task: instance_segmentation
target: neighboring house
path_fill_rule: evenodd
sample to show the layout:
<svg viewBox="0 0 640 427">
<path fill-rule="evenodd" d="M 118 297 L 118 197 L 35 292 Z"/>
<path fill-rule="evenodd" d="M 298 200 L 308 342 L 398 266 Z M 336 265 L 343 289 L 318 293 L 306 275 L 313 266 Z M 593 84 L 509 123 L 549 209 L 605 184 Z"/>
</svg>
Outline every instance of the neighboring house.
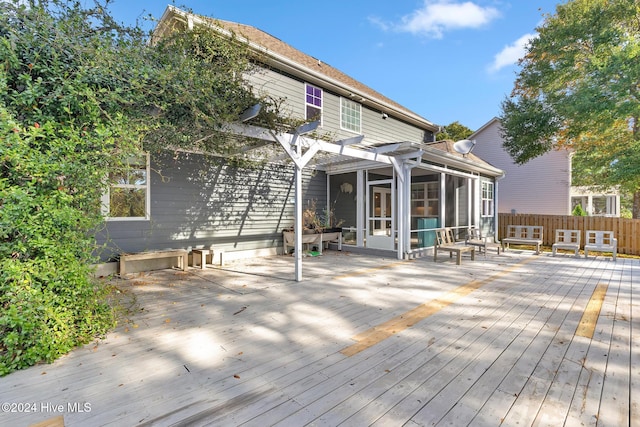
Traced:
<svg viewBox="0 0 640 427">
<path fill-rule="evenodd" d="M 572 212 L 579 204 L 588 216 L 603 216 L 620 217 L 621 197 L 619 192 L 609 192 L 595 191 L 587 187 L 571 186 L 571 206 Z"/>
<path fill-rule="evenodd" d="M 428 230 L 441 226 L 452 226 L 463 230 L 470 226 L 482 227 L 487 234 L 495 234 L 495 181 L 503 172 L 472 154 L 464 155 L 455 151 L 451 141 L 434 142 L 439 127 L 388 98 L 317 59 L 298 51 L 282 41 L 253 27 L 201 17 L 169 6 L 157 26 L 156 37 L 173 30 L 187 30 L 195 25 L 209 25 L 223 35 L 232 30 L 238 38 L 246 40 L 262 62 L 262 71 L 247 76 L 253 87 L 276 98 L 284 99 L 285 106 L 293 116 L 309 120 L 320 117 L 319 133 L 332 136 L 331 141 L 300 137 L 297 142 L 307 154 L 302 172 L 302 196 L 305 206 L 316 204 L 318 211 L 331 211 L 343 228 L 344 244 L 351 250 L 380 250 L 401 258 L 416 256 L 423 249 L 433 246 L 433 233 Z M 234 132 L 255 135 L 278 148 L 281 158 L 256 169 L 238 170 L 224 161 L 199 154 L 167 152 L 164 157 L 142 159 L 135 174 L 112 187 L 111 193 L 136 192 L 137 197 L 105 197 L 106 226 L 100 237 L 106 247 L 102 258 L 116 258 L 118 253 L 171 248 L 212 248 L 226 256 L 271 254 L 282 249 L 282 230 L 294 224 L 294 167 L 291 161 L 281 161 L 285 152 L 294 159 L 295 151 L 289 143 L 292 134 L 276 136 L 249 124 L 235 124 Z M 117 206 L 124 200 L 139 206 L 135 208 Z"/>
<path fill-rule="evenodd" d="M 505 178 L 499 181 L 499 195 L 497 207 L 499 213 L 543 214 L 554 215 L 570 215 L 578 202 L 589 215 L 620 216 L 620 195 L 614 192 L 603 194 L 594 193 L 585 188 L 571 186 L 571 153 L 567 150 L 553 150 L 522 165 L 516 164 L 504 148 L 500 120 L 494 118 L 468 137 L 476 142 L 473 152 L 492 165 L 505 171 Z"/>
</svg>

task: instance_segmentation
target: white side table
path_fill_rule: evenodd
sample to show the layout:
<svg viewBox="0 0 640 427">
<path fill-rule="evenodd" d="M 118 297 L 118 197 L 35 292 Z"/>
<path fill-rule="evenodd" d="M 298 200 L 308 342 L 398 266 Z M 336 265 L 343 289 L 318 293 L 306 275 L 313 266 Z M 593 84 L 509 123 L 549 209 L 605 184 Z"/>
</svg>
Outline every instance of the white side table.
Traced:
<svg viewBox="0 0 640 427">
<path fill-rule="evenodd" d="M 200 262 L 200 266 L 201 270 L 206 268 L 206 263 L 207 257 L 211 252 L 212 254 L 211 250 L 207 249 L 193 249 L 192 252 L 192 266 L 195 267 L 197 266 L 196 258 L 197 260 L 196 254 L 198 257 Z"/>
</svg>

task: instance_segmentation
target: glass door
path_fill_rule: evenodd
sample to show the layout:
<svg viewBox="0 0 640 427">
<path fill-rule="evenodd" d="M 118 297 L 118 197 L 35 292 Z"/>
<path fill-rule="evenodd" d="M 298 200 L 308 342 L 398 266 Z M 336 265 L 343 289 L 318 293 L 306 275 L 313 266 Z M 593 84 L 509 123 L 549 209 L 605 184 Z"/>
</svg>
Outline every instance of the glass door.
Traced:
<svg viewBox="0 0 640 427">
<path fill-rule="evenodd" d="M 367 218 L 367 231 L 366 246 L 370 248 L 393 250 L 395 249 L 395 229 L 394 210 L 395 192 L 393 186 L 393 180 L 385 180 L 381 181 L 372 181 L 368 183 Z"/>
</svg>

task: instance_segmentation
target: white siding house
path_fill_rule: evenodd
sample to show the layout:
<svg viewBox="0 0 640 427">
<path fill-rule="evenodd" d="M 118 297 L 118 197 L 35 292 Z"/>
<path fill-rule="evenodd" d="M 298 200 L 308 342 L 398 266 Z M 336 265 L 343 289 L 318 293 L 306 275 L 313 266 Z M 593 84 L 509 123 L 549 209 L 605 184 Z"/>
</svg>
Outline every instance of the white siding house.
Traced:
<svg viewBox="0 0 640 427">
<path fill-rule="evenodd" d="M 598 215 L 619 216 L 619 195 L 614 192 L 596 196 L 598 204 L 593 202 L 593 194 L 586 189 L 571 186 L 571 153 L 567 150 L 553 150 L 522 165 L 517 165 L 503 147 L 500 119 L 494 118 L 468 137 L 476 142 L 473 152 L 488 163 L 505 171 L 505 177 L 498 182 L 499 196 L 497 207 L 499 213 L 545 214 L 550 215 L 570 215 L 576 203 L 580 203 L 585 211 L 590 215 Z M 599 202 L 601 197 L 607 200 L 603 208 Z"/>
<path fill-rule="evenodd" d="M 476 142 L 473 152 L 492 165 L 505 171 L 505 178 L 499 181 L 499 197 L 497 205 L 498 213 L 516 213 L 566 215 L 571 214 L 570 198 L 571 188 L 571 163 L 569 151 L 551 151 L 523 165 L 516 165 L 502 146 L 503 142 L 499 119 L 494 118 L 469 137 Z"/>
</svg>

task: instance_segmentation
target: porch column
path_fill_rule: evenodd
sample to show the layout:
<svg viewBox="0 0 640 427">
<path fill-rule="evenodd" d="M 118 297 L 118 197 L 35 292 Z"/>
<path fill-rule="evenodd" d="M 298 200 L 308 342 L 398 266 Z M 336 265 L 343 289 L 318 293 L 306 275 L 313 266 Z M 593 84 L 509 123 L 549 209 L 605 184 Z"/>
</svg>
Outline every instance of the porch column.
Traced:
<svg viewBox="0 0 640 427">
<path fill-rule="evenodd" d="M 397 202 L 396 211 L 399 215 L 396 215 L 397 221 L 396 225 L 398 242 L 396 251 L 397 253 L 397 259 L 402 260 L 403 256 L 405 237 L 405 214 L 406 210 L 405 205 L 405 176 L 405 168 L 401 167 L 401 173 L 396 173 L 397 178 L 395 182 L 397 190 Z"/>
<path fill-rule="evenodd" d="M 474 179 L 467 178 L 467 184 L 468 188 L 467 195 L 467 228 L 468 228 L 474 225 L 473 198 L 473 193 Z"/>
<path fill-rule="evenodd" d="M 364 170 L 357 170 L 357 187 L 356 194 L 360 195 L 356 199 L 356 210 L 357 214 L 356 223 L 356 243 L 358 247 L 363 247 L 364 243 L 365 225 L 366 227 L 365 219 L 367 215 L 365 211 L 365 200 L 367 196 L 367 189 L 365 185 Z"/>
<path fill-rule="evenodd" d="M 439 207 L 439 220 L 440 222 L 439 227 L 445 227 L 445 220 L 446 212 L 445 214 L 446 204 L 446 174 L 442 171 L 440 174 L 440 184 Z"/>
<path fill-rule="evenodd" d="M 411 251 L 411 175 L 413 167 L 417 166 L 417 163 L 412 166 L 405 162 L 404 167 L 404 213 L 403 217 L 404 223 L 402 231 L 404 238 L 404 254 L 409 254 Z"/>
<path fill-rule="evenodd" d="M 399 231 L 403 237 L 403 245 L 398 248 L 402 250 L 402 257 L 410 251 L 410 234 L 411 222 L 410 220 L 411 204 L 410 200 L 411 196 L 410 191 L 411 186 L 410 171 L 406 162 L 403 166 L 404 184 L 402 189 L 404 204 L 402 219 L 402 227 Z"/>
<path fill-rule="evenodd" d="M 473 180 L 474 189 L 473 194 L 473 206 L 475 206 L 475 210 L 474 214 L 473 223 L 472 225 L 476 227 L 481 227 L 481 212 L 482 208 L 481 193 L 481 188 L 482 186 L 481 181 L 479 176 L 478 178 Z M 495 192 L 495 185 L 494 190 Z"/>
</svg>

